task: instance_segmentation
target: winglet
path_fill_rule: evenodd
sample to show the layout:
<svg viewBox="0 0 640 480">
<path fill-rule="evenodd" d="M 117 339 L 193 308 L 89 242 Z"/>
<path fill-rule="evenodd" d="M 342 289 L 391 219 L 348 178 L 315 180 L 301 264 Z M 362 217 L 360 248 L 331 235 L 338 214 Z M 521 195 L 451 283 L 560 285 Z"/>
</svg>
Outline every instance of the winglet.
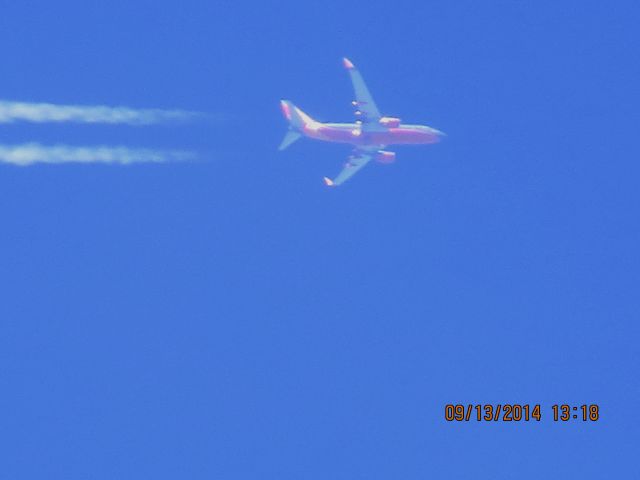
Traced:
<svg viewBox="0 0 640 480">
<path fill-rule="evenodd" d="M 335 184 L 330 178 L 326 177 L 323 178 L 325 185 L 331 187 L 335 186 Z"/>
<path fill-rule="evenodd" d="M 355 69 L 355 67 L 351 61 L 348 58 L 344 57 L 343 60 L 343 64 L 346 69 Z"/>
</svg>

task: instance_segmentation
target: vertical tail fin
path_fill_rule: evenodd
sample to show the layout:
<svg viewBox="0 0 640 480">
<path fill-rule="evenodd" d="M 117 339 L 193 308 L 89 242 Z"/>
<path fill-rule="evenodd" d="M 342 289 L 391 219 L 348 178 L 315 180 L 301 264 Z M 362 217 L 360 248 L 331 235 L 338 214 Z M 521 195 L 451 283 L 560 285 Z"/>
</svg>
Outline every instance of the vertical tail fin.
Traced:
<svg viewBox="0 0 640 480">
<path fill-rule="evenodd" d="M 281 100 L 281 108 L 283 113 L 285 117 L 289 122 L 290 126 L 295 129 L 299 130 L 303 129 L 305 125 L 316 123 L 314 120 L 297 107 L 290 101 L 286 100 Z"/>
<path fill-rule="evenodd" d="M 310 117 L 288 100 L 281 100 L 280 104 L 283 114 L 289 123 L 289 130 L 286 134 L 279 148 L 281 150 L 286 148 L 302 136 L 302 132 L 306 126 L 317 124 L 317 122 Z"/>
</svg>

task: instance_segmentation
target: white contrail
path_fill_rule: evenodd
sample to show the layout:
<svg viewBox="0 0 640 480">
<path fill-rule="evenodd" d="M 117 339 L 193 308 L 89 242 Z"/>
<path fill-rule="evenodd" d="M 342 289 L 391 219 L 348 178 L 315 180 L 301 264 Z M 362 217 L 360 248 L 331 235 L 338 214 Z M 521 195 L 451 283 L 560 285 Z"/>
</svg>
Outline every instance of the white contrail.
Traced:
<svg viewBox="0 0 640 480">
<path fill-rule="evenodd" d="M 146 109 L 135 109 L 126 107 L 93 106 L 71 105 L 59 105 L 47 103 L 34 103 L 0 100 L 0 123 L 29 122 L 39 123 L 52 122 L 99 123 L 108 124 L 145 125 L 188 121 L 204 115 L 200 113 L 181 110 Z"/>
<path fill-rule="evenodd" d="M 134 149 L 122 146 L 97 146 L 77 147 L 64 145 L 46 146 L 35 143 L 18 145 L 0 145 L 0 162 L 20 166 L 26 166 L 41 163 L 51 164 L 74 163 L 128 164 L 137 163 L 163 163 L 167 162 L 191 160 L 196 158 L 194 153 L 186 151 L 143 149 Z"/>
</svg>

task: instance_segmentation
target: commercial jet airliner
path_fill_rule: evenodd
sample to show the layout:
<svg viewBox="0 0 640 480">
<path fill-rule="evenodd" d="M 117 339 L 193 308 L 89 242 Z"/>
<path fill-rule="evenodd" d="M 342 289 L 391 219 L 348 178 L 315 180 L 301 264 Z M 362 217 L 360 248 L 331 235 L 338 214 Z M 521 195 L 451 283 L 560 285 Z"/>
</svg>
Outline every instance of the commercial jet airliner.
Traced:
<svg viewBox="0 0 640 480">
<path fill-rule="evenodd" d="M 336 186 L 342 184 L 373 159 L 386 164 L 395 162 L 396 153 L 384 149 L 389 145 L 408 144 L 430 144 L 438 142 L 444 133 L 428 126 L 418 125 L 402 124 L 399 118 L 381 115 L 361 75 L 351 61 L 344 57 L 343 64 L 350 75 L 356 98 L 352 102 L 357 120 L 353 123 L 321 123 L 310 117 L 288 100 L 281 100 L 281 109 L 289 124 L 289 128 L 279 148 L 283 150 L 303 136 L 323 141 L 351 144 L 354 148 L 343 169 L 335 179 L 323 178 L 327 186 Z"/>
</svg>

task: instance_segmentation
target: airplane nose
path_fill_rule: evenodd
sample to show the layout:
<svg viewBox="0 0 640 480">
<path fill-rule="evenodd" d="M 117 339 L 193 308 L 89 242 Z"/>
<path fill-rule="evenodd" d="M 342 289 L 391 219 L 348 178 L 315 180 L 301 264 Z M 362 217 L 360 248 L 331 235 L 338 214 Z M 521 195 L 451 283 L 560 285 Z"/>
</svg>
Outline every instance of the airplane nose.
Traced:
<svg viewBox="0 0 640 480">
<path fill-rule="evenodd" d="M 441 141 L 445 136 L 446 138 L 447 134 L 441 131 L 434 128 L 428 127 L 428 137 L 432 139 L 430 140 L 435 143 Z"/>
</svg>

